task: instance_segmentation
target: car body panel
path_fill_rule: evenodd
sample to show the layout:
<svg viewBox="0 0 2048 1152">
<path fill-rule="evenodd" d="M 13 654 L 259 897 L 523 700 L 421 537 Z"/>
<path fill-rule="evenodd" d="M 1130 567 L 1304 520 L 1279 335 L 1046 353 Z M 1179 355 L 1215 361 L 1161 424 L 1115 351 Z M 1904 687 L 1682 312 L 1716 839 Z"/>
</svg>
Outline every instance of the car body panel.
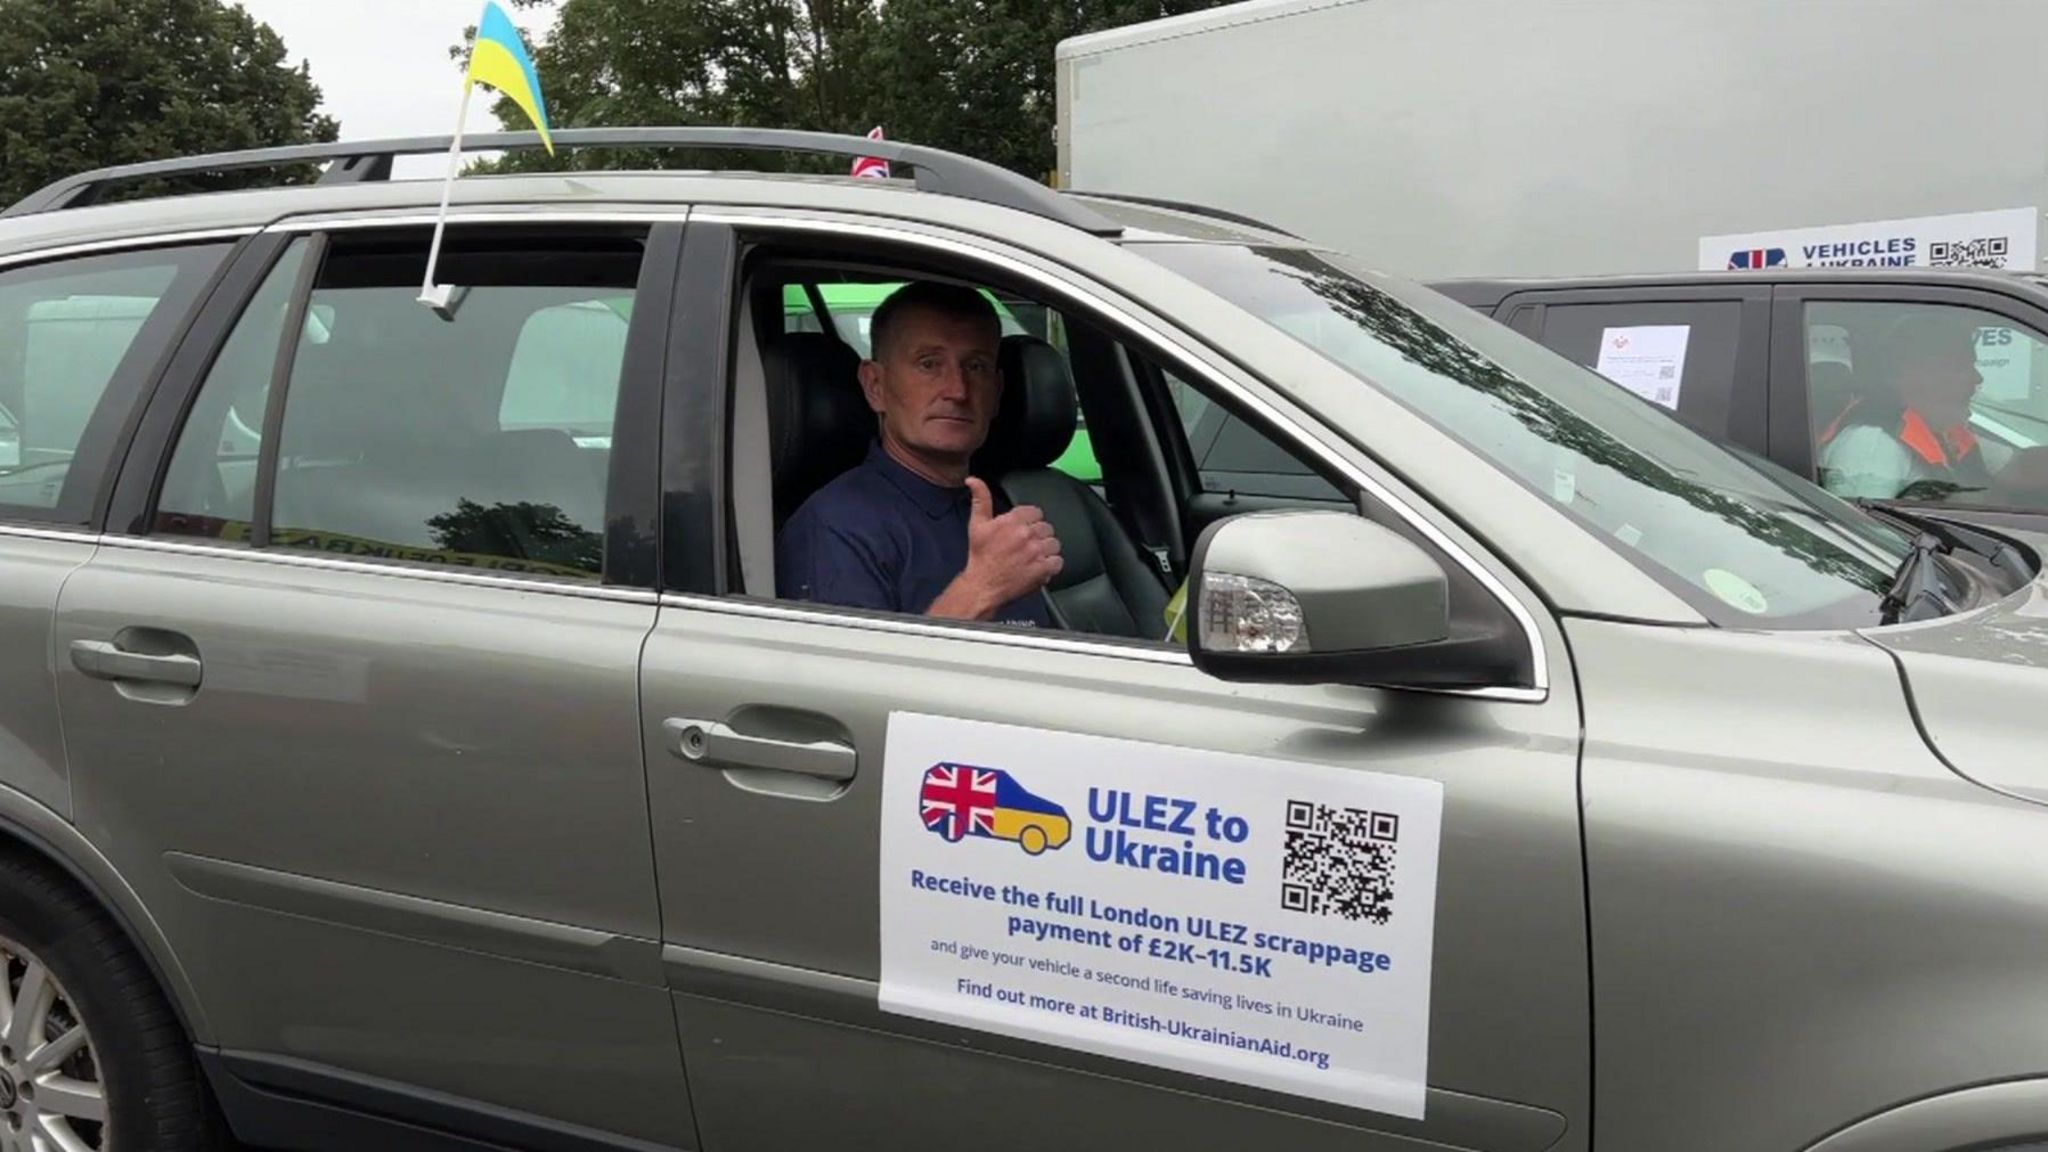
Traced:
<svg viewBox="0 0 2048 1152">
<path fill-rule="evenodd" d="M 1910 688 L 1915 714 L 1932 748 L 1958 772 L 1976 782 L 2048 805 L 2048 740 L 2041 731 L 2041 703 L 2048 698 L 2048 587 L 2037 582 L 1993 604 L 1954 616 L 1865 632 L 1869 639 L 1894 654 Z"/>
<path fill-rule="evenodd" d="M 2048 955 L 2048 811 L 1970 784 L 1948 770 L 1919 737 L 1893 660 L 1872 642 L 1850 634 L 1661 629 L 1574 619 L 1566 624 L 1585 691 L 1584 801 L 1597 1031 L 1597 1092 L 1601 1146 L 1687 1152 L 1741 1148 L 1803 1148 L 1853 1119 L 1986 1080 L 2048 1070 L 2048 984 L 2040 979 L 2041 956 Z"/>
<path fill-rule="evenodd" d="M 0 647 L 0 763 L 6 770 L 4 784 L 68 819 L 73 805 L 53 679 L 53 629 L 59 593 L 66 579 L 92 557 L 97 543 L 81 534 L 19 529 L 0 530 L 0 635 L 7 639 Z"/>
<path fill-rule="evenodd" d="M 512 1109 L 541 1102 L 558 1118 L 643 1139 L 673 1142 L 690 1127 L 671 1019 L 652 959 L 658 924 L 638 733 L 635 664 L 656 609 L 648 602 L 443 578 L 414 571 L 190 547 L 109 542 L 65 587 L 55 651 L 142 627 L 189 640 L 204 669 L 199 691 L 113 684 L 58 666 L 80 830 L 131 882 L 179 952 L 221 1045 L 379 1076 Z M 641 940 L 642 963 L 618 956 Z"/>
<path fill-rule="evenodd" d="M 2022 1151 L 2040 1147 L 2039 1139 L 2048 1128 L 2048 1079 L 2034 1078 L 1976 1086 L 1912 1102 L 1857 1122 L 1813 1145 L 1807 1152 L 1915 1152 L 1962 1147 Z"/>
<path fill-rule="evenodd" d="M 213 1044 L 214 1036 L 190 977 L 156 919 L 119 868 L 81 834 L 66 816 L 11 786 L 0 784 L 0 838 L 12 849 L 43 858 L 71 878 L 93 898 L 126 935 L 160 983 L 172 1007 L 195 1044 Z"/>
<path fill-rule="evenodd" d="M 1658 289 L 1782 284 L 1813 287 L 1899 283 L 1996 291 L 2048 306 L 2048 284 L 2034 276 L 1994 270 L 1918 268 L 1902 269 L 1809 267 L 1756 270 L 1694 271 L 1597 276 L 1447 279 L 1432 282 L 1431 287 L 1472 307 L 1491 311 L 1520 293 L 1557 290 Z"/>
<path fill-rule="evenodd" d="M 853 1146 L 950 1147 L 971 1122 L 978 1146 L 1029 1149 L 1044 1142 L 1036 1117 L 1085 1107 L 1092 1121 L 1062 1133 L 1064 1147 L 1114 1149 L 1145 1132 L 1190 1148 L 1236 1149 L 1255 1139 L 1301 1148 L 1513 1147 L 1475 1141 L 1496 1122 L 1525 1135 L 1529 1112 L 1579 1118 L 1559 1148 L 1585 1148 L 1585 986 L 1576 782 L 1577 705 L 1568 678 L 1541 705 L 1419 696 L 1351 688 L 1227 685 L 1147 645 L 1008 643 L 970 629 L 886 629 L 864 620 L 695 597 L 667 597 L 645 657 L 643 707 L 668 959 L 700 1128 L 707 1148 L 778 1148 L 837 1142 Z M 1446 788 L 1428 1063 L 1432 1090 L 1476 1097 L 1465 1107 L 1411 1121 L 884 1013 L 878 1008 L 878 817 L 889 714 L 904 709 L 1441 779 Z M 828 739 L 856 749 L 856 776 L 844 785 L 756 767 L 689 761 L 666 752 L 666 717 L 716 718 L 748 736 L 805 743 Z M 805 1107 L 787 1106 L 788 1083 L 814 1085 Z M 1500 1044 L 1502 1022 L 1512 1020 L 1519 1040 Z"/>
<path fill-rule="evenodd" d="M 868 1073 L 846 1082 L 837 1076 L 818 1077 L 807 1109 L 765 1109 L 751 1148 L 797 1147 L 817 1134 L 815 1112 L 858 1117 L 851 1128 L 863 1134 L 889 1129 L 889 1137 L 870 1146 L 903 1149 L 929 1129 L 941 1133 L 928 1147 L 957 1148 L 960 1132 L 973 1132 L 976 1144 L 999 1149 L 1043 1148 L 1048 1118 L 1086 1117 L 1085 1131 L 1061 1136 L 1062 1147 L 1124 1149 L 1170 1140 L 1202 1152 L 1266 1147 L 1278 1132 L 1288 1149 L 1437 1152 L 1447 1149 L 1540 1152 L 1584 1147 L 1584 1132 L 1570 1132 L 1565 1117 L 1549 1110 L 1434 1088 L 1428 1093 L 1429 1139 L 1344 1123 L 1334 1112 L 1306 1121 L 1214 1093 L 1214 1084 L 1181 1076 L 1177 1091 L 1132 1078 L 1106 1060 L 1081 1069 L 1002 1049 L 980 1036 L 909 1022 L 886 1034 L 872 1029 L 875 983 L 736 963 L 730 958 L 670 948 L 669 970 L 686 1032 L 720 1037 L 719 1058 L 691 1065 L 693 1090 L 705 1098 L 723 1094 L 764 1066 L 796 1075 L 789 1053 L 804 1051 L 812 1062 L 837 1068 L 877 1065 L 892 1079 L 919 1084 L 919 1101 L 899 1127 L 878 1111 Z M 1159 1101 L 1159 1107 L 1132 1107 L 1133 1096 Z M 1010 1089 L 998 1094 L 981 1086 L 998 1079 Z M 1159 1120 L 1171 1092 L 1172 1123 Z M 769 1013 L 756 1005 L 777 1002 L 785 1011 Z M 757 1084 L 740 1083 L 744 1092 L 758 1092 Z"/>
</svg>

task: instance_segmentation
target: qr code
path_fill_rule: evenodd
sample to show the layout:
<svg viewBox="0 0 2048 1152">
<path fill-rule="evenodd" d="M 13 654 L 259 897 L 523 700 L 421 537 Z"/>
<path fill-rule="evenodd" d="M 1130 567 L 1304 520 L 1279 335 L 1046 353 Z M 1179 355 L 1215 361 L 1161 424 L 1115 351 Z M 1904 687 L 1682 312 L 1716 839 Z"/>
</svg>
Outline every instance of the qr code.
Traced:
<svg viewBox="0 0 2048 1152">
<path fill-rule="evenodd" d="M 1929 246 L 1929 265 L 1935 267 L 1975 267 L 1996 268 L 2004 266 L 2009 250 L 2009 237 L 1992 237 L 1963 241 L 1934 241 Z"/>
<path fill-rule="evenodd" d="M 1289 800 L 1286 805 L 1284 854 L 1281 883 L 1281 906 L 1287 910 L 1385 925 L 1393 913 L 1393 884 L 1399 832 L 1399 816 L 1391 813 Z"/>
</svg>

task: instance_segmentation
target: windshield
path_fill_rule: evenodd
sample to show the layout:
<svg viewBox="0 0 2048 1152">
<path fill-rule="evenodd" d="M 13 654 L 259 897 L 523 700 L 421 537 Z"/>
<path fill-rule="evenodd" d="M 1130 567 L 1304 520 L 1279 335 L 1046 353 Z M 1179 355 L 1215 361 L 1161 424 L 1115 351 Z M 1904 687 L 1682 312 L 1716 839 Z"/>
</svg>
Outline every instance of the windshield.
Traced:
<svg viewBox="0 0 2048 1152">
<path fill-rule="evenodd" d="M 1365 270 L 1334 254 L 1213 244 L 1173 243 L 1129 246 L 1249 310 L 1401 402 L 1600 535 L 1717 624 L 1736 627 L 1855 627 L 1879 622 L 1881 599 L 1908 548 L 1904 536 L 1788 472 L 1738 455 L 1699 436 L 1647 402 L 1475 312 L 1431 291 Z"/>
</svg>

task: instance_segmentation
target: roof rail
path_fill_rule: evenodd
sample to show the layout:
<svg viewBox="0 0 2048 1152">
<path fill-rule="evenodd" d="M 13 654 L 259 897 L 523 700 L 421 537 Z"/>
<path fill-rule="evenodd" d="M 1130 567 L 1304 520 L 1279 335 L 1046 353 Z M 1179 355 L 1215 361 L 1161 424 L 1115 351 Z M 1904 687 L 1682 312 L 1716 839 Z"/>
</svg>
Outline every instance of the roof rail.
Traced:
<svg viewBox="0 0 2048 1152">
<path fill-rule="evenodd" d="M 1118 235 L 1122 228 L 1096 212 L 1018 174 L 980 160 L 932 148 L 857 136 L 806 131 L 713 126 L 566 129 L 552 133 L 556 144 L 574 148 L 664 148 L 783 151 L 852 157 L 870 156 L 911 166 L 919 191 L 986 202 L 1020 210 L 1101 235 Z M 342 183 L 389 180 L 396 156 L 444 153 L 452 147 L 452 137 L 442 136 L 292 146 L 194 156 L 100 169 L 58 180 L 8 207 L 0 216 L 19 216 L 90 204 L 110 185 L 120 181 L 267 168 L 334 160 L 319 182 Z M 465 137 L 465 148 L 479 151 L 532 150 L 543 146 L 538 132 L 478 134 Z"/>
<path fill-rule="evenodd" d="M 1162 198 L 1116 193 L 1070 190 L 1069 195 L 1178 211 L 1253 227 L 1298 240 L 1306 239 L 1294 233 L 1253 217 L 1204 205 Z"/>
</svg>

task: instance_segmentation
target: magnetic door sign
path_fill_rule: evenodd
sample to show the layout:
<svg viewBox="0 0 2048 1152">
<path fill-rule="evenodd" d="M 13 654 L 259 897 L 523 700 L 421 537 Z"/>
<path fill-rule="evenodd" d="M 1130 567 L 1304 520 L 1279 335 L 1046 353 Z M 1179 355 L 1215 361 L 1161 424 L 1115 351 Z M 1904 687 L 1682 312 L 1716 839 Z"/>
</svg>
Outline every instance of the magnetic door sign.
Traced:
<svg viewBox="0 0 2048 1152">
<path fill-rule="evenodd" d="M 1438 782 L 1325 766 L 897 712 L 887 733 L 880 835 L 881 1009 L 1410 1118 L 1423 1117 L 1442 790 Z"/>
</svg>

